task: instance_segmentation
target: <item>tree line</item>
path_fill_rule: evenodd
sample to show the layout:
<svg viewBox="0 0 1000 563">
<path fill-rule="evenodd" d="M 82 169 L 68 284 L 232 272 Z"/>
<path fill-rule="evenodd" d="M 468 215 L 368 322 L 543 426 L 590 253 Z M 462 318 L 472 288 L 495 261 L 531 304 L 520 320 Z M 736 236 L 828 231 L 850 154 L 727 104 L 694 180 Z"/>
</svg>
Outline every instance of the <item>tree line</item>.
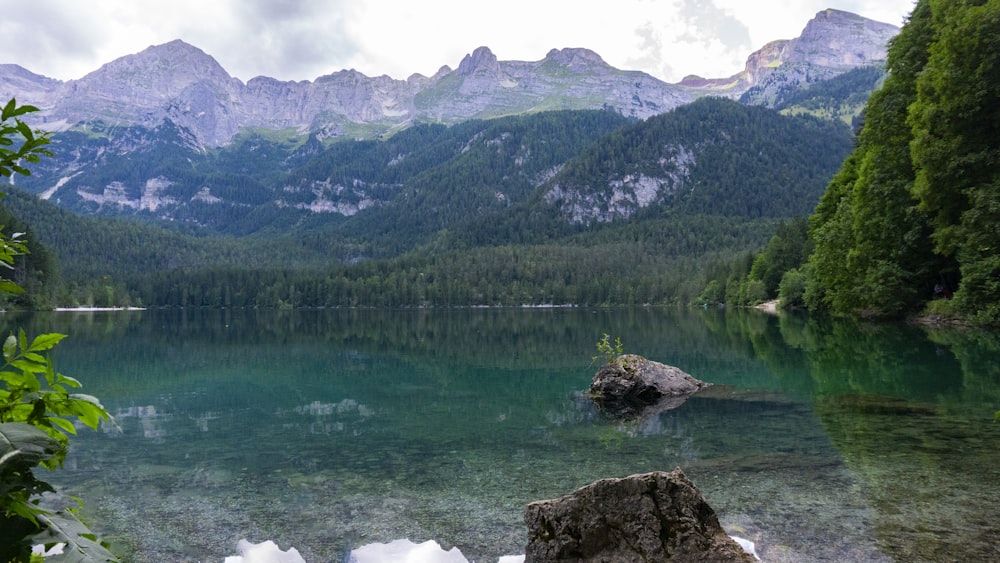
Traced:
<svg viewBox="0 0 1000 563">
<path fill-rule="evenodd" d="M 807 256 L 787 270 L 777 289 L 769 284 L 753 299 L 774 297 L 787 277 L 787 298 L 816 312 L 879 317 L 900 317 L 912 314 L 939 314 L 987 324 L 1000 324 L 1000 194 L 1000 40 L 1000 1 L 968 0 L 954 1 L 919 0 L 901 32 L 890 43 L 887 62 L 888 78 L 868 102 L 856 146 L 828 186 L 808 222 Z M 716 300 L 720 283 L 718 278 L 712 292 L 702 293 L 705 299 Z M 788 243 L 787 232 L 774 235 Z M 746 272 L 745 281 L 753 281 L 752 272 Z"/>
</svg>

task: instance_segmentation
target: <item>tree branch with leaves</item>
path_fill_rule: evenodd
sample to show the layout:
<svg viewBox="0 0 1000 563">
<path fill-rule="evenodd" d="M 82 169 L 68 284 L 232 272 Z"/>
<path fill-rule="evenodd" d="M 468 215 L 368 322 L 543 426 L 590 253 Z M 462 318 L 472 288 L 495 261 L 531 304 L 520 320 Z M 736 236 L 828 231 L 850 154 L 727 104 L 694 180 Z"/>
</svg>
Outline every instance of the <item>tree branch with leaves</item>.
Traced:
<svg viewBox="0 0 1000 563">
<path fill-rule="evenodd" d="M 92 396 L 70 392 L 80 387 L 79 381 L 56 371 L 48 353 L 67 335 L 53 333 L 40 335 L 31 339 L 22 330 L 8 336 L 3 343 L 0 370 L 0 562 L 40 561 L 42 556 L 32 550 L 38 546 L 48 550 L 59 544 L 59 553 L 48 560 L 92 563 L 118 560 L 69 509 L 53 512 L 40 507 L 40 494 L 54 491 L 53 486 L 34 475 L 38 466 L 55 469 L 61 466 L 69 447 L 69 437 L 76 433 L 75 420 L 93 429 L 111 418 L 98 400 Z M 38 163 L 42 156 L 52 156 L 46 147 L 50 142 L 48 134 L 30 129 L 19 117 L 39 110 L 31 105 L 18 106 L 12 98 L 0 111 L 0 176 L 9 177 L 14 174 L 31 175 L 23 163 Z M 21 232 L 7 236 L 0 229 L 0 266 L 13 270 L 15 258 L 29 252 Z M 0 293 L 19 293 L 23 291 L 13 280 L 0 276 Z"/>
</svg>

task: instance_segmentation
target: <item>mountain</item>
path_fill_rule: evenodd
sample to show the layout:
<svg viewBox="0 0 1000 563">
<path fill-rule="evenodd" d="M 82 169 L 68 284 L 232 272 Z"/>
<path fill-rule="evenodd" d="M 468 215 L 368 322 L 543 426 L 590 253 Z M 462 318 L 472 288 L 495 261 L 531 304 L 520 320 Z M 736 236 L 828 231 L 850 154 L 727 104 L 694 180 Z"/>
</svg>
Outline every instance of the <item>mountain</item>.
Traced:
<svg viewBox="0 0 1000 563">
<path fill-rule="evenodd" d="M 81 132 L 66 132 L 55 139 L 55 158 L 43 160 L 34 175 L 18 181 L 27 190 L 54 183 L 43 166 L 66 169 L 77 157 L 100 164 L 61 178 L 42 198 L 9 197 L 4 204 L 35 229 L 41 241 L 55 249 L 68 276 L 100 277 L 95 268 L 122 280 L 153 272 L 224 267 L 314 268 L 401 257 L 424 248 L 472 252 L 509 245 L 587 245 L 599 240 L 628 245 L 650 238 L 647 250 L 663 258 L 761 245 L 777 220 L 807 214 L 852 145 L 850 130 L 842 123 L 805 116 L 793 117 L 711 96 L 644 121 L 629 120 L 609 110 L 570 110 L 464 122 L 453 126 L 421 123 L 384 140 L 351 140 L 324 146 L 260 134 L 244 134 L 225 148 L 203 152 L 169 122 L 156 130 L 134 127 L 116 132 L 114 143 L 101 136 L 86 154 L 61 149 L 61 143 L 75 143 Z M 87 218 L 45 217 L 53 202 L 84 215 L 130 218 L 160 228 L 143 235 L 139 226 Z"/>
<path fill-rule="evenodd" d="M 416 221 L 436 226 L 472 212 L 500 211 L 525 200 L 529 194 L 596 139 L 630 122 L 616 112 L 605 110 L 568 110 L 486 120 L 472 120 L 453 125 L 418 124 L 383 140 L 347 140 L 325 146 L 313 137 L 304 143 L 299 136 L 281 136 L 267 130 L 242 133 L 227 146 L 205 152 L 184 130 L 168 120 L 154 129 L 137 126 L 119 128 L 112 132 L 71 130 L 57 135 L 51 146 L 54 157 L 36 164 L 32 176 L 17 179 L 18 185 L 59 206 L 79 214 L 109 217 L 124 216 L 181 230 L 240 236 L 297 225 L 301 228 L 328 223 L 336 225 L 359 214 L 364 217 L 360 230 L 368 232 L 380 225 L 398 227 Z"/>
<path fill-rule="evenodd" d="M 351 69 L 319 77 L 315 81 L 285 82 L 266 77 L 253 78 L 245 84 L 229 75 L 209 54 L 178 40 L 115 60 L 78 80 L 59 83 L 17 68 L 0 75 L 0 96 L 17 96 L 43 108 L 41 127 L 57 129 L 93 121 L 154 128 L 167 119 L 192 132 L 202 146 L 225 146 L 244 128 L 291 129 L 324 137 L 370 138 L 420 122 L 455 123 L 470 119 L 561 109 L 597 109 L 608 106 L 627 116 L 644 118 L 694 100 L 694 95 L 685 89 L 667 84 L 641 72 L 616 70 L 588 49 L 554 49 L 537 62 L 502 62 L 485 46 L 466 56 L 455 70 L 444 66 L 433 78 L 416 74 L 404 81 L 382 76 L 373 78 Z"/>
<path fill-rule="evenodd" d="M 328 138 L 372 138 L 421 122 L 457 123 L 466 120 L 551 110 L 611 108 L 625 116 L 644 119 L 708 95 L 745 96 L 747 103 L 770 105 L 779 93 L 884 60 L 886 43 L 899 29 L 838 10 L 825 10 L 810 21 L 799 38 L 771 43 L 749 57 L 744 72 L 725 79 L 688 78 L 678 84 L 669 84 L 642 72 L 615 69 L 594 52 L 579 48 L 553 49 L 540 61 L 501 61 L 485 46 L 464 57 L 455 70 L 445 65 L 432 77 L 415 74 L 405 80 L 367 76 L 354 70 L 344 70 L 309 81 L 281 81 L 261 76 L 244 83 L 230 76 L 213 58 L 198 48 L 177 40 L 117 59 L 78 80 L 63 82 L 36 75 L 16 65 L 0 65 L 0 98 L 13 97 L 44 109 L 39 126 L 59 131 L 87 122 L 155 128 L 167 119 L 190 132 L 199 144 L 208 147 L 227 145 L 244 128 L 289 129 Z"/>
<path fill-rule="evenodd" d="M 33 165 L 31 177 L 18 176 L 5 205 L 59 257 L 65 277 L 84 293 L 107 295 L 108 278 L 149 305 L 325 306 L 459 304 L 689 302 L 704 286 L 706 271 L 763 244 L 781 220 L 807 214 L 852 144 L 848 120 L 885 73 L 878 64 L 880 34 L 860 33 L 866 57 L 834 56 L 857 26 L 882 28 L 866 20 L 823 11 L 798 40 L 773 45 L 751 57 L 746 74 L 727 80 L 666 84 L 642 73 L 615 69 L 586 48 L 552 50 L 541 61 L 500 61 L 485 46 L 429 77 L 414 75 L 403 81 L 345 70 L 312 81 L 284 82 L 261 76 L 242 84 L 201 50 L 176 40 L 112 62 L 77 81 L 57 82 L 14 65 L 0 66 L 0 93 L 44 108 L 37 125 L 54 130 L 51 157 Z M 826 81 L 786 80 L 771 100 L 745 98 L 780 70 L 787 79 L 797 72 L 826 73 Z M 79 294 L 60 301 L 87 303 L 94 298 Z"/>
<path fill-rule="evenodd" d="M 719 79 L 705 79 L 696 76 L 684 78 L 681 85 L 740 99 L 743 103 L 773 107 L 782 96 L 816 83 L 824 81 L 856 68 L 884 65 L 888 41 L 900 31 L 895 25 L 874 21 L 846 11 L 828 9 L 818 13 L 806 26 L 801 35 L 795 39 L 774 41 L 750 55 L 743 71 L 730 77 Z"/>
<path fill-rule="evenodd" d="M 807 114 L 826 119 L 843 121 L 855 130 L 860 130 L 860 121 L 870 95 L 881 87 L 887 75 L 883 65 L 873 65 L 853 69 L 835 77 L 800 88 L 784 92 L 773 101 L 773 108 L 787 115 Z"/>
<path fill-rule="evenodd" d="M 564 168 L 546 186 L 545 201 L 558 207 L 570 223 L 606 222 L 626 219 L 656 205 L 682 210 L 688 214 L 712 214 L 750 218 L 806 215 L 813 209 L 830 175 L 846 156 L 852 141 L 846 128 L 816 119 L 792 119 L 760 107 L 747 107 L 715 98 L 705 98 L 621 130 L 595 144 Z"/>
</svg>

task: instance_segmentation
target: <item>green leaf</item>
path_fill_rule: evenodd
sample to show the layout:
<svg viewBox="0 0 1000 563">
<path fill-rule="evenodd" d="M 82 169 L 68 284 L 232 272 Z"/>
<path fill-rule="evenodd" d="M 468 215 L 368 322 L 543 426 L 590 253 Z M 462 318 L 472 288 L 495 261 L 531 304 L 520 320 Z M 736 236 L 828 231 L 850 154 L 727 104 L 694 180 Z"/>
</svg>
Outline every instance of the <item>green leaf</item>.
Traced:
<svg viewBox="0 0 1000 563">
<path fill-rule="evenodd" d="M 69 421 L 65 419 L 57 417 L 49 417 L 49 421 L 55 426 L 57 426 L 62 429 L 67 433 L 75 435 L 77 433 L 74 425 Z"/>
<path fill-rule="evenodd" d="M 3 352 L 5 360 L 9 362 L 16 356 L 17 350 L 17 338 L 12 334 L 7 337 L 3 346 Z"/>
<path fill-rule="evenodd" d="M 51 349 L 68 335 L 57 333 L 45 333 L 37 336 L 33 341 L 28 349 L 30 351 L 36 352 Z"/>
<path fill-rule="evenodd" d="M 11 503 L 7 506 L 9 511 L 37 526 L 38 523 L 37 516 L 44 511 L 30 504 L 24 502 L 16 501 Z"/>
<path fill-rule="evenodd" d="M 0 293 L 17 294 L 25 293 L 24 292 L 23 288 L 12 282 L 8 280 L 0 279 Z"/>
<path fill-rule="evenodd" d="M 0 381 L 6 382 L 10 388 L 15 388 L 19 389 L 23 388 L 23 381 L 25 377 L 22 373 L 5 370 L 0 372 Z"/>
<path fill-rule="evenodd" d="M 83 385 L 76 379 L 72 377 L 61 374 L 57 374 L 57 382 L 63 384 L 67 385 L 73 388 L 78 388 Z"/>
<path fill-rule="evenodd" d="M 28 353 L 23 354 L 23 358 L 30 361 L 34 362 L 43 363 L 46 361 L 45 357 L 39 354 L 31 352 L 26 352 Z"/>
<path fill-rule="evenodd" d="M 20 359 L 16 359 L 10 362 L 9 361 L 10 366 L 20 370 L 26 373 L 40 374 L 45 372 L 46 366 L 44 363 L 33 362 L 25 359 L 23 357 Z"/>
<path fill-rule="evenodd" d="M 62 449 L 62 445 L 44 431 L 29 424 L 18 422 L 11 422 L 7 423 L 0 423 L 0 469 L 8 464 L 21 463 L 30 466 L 36 465 L 44 461 L 55 458 Z"/>
<path fill-rule="evenodd" d="M 25 123 L 17 119 L 15 126 L 17 130 L 25 140 L 25 144 L 29 147 L 33 144 L 34 138 L 33 132 L 29 126 Z"/>
<path fill-rule="evenodd" d="M 99 563 L 116 562 L 120 560 L 100 542 L 96 540 L 95 534 L 81 522 L 71 512 L 62 511 L 52 514 L 39 515 L 38 519 L 43 531 L 35 535 L 30 540 L 36 544 L 50 546 L 60 543 L 64 543 L 63 553 L 46 558 L 47 563 Z"/>
<path fill-rule="evenodd" d="M 26 104 L 19 107 L 15 110 L 10 117 L 16 117 L 28 113 L 40 111 L 36 106 Z"/>
<path fill-rule="evenodd" d="M 14 112 L 16 108 L 16 100 L 12 97 L 3 108 L 2 112 L 0 112 L 0 120 L 6 121 L 14 116 Z"/>
<path fill-rule="evenodd" d="M 69 396 L 73 404 L 72 413 L 76 415 L 80 421 L 92 429 L 96 429 L 100 423 L 100 419 L 111 419 L 107 412 L 96 398 L 92 396 L 83 394 L 73 394 Z"/>
</svg>

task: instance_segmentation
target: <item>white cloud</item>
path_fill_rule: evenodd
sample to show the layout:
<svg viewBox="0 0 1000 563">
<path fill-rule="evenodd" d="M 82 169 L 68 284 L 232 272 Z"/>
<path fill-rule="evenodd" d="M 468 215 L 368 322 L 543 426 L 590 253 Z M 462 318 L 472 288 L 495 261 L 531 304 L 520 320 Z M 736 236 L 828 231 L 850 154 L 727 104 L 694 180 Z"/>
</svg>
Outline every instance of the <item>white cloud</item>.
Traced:
<svg viewBox="0 0 1000 563">
<path fill-rule="evenodd" d="M 747 56 L 770 40 L 796 37 L 815 13 L 831 6 L 898 25 L 913 8 L 913 0 L 600 0 L 510 0 L 506 2 L 476 3 L 465 0 L 276 0 L 103 0 L 95 3 L 72 0 L 33 0 L 30 10 L 8 10 L 0 27 L 0 63 L 15 63 L 42 74 L 61 79 L 77 78 L 118 57 L 179 38 L 215 57 L 231 74 L 245 80 L 261 74 L 281 79 L 308 80 L 349 67 L 371 76 L 385 74 L 402 79 L 413 73 L 432 74 L 442 65 L 456 66 L 464 55 L 485 44 L 502 60 L 540 60 L 551 48 L 584 47 L 594 50 L 615 67 L 644 71 L 673 82 L 692 72 L 706 76 L 727 76 L 741 69 Z"/>
</svg>

